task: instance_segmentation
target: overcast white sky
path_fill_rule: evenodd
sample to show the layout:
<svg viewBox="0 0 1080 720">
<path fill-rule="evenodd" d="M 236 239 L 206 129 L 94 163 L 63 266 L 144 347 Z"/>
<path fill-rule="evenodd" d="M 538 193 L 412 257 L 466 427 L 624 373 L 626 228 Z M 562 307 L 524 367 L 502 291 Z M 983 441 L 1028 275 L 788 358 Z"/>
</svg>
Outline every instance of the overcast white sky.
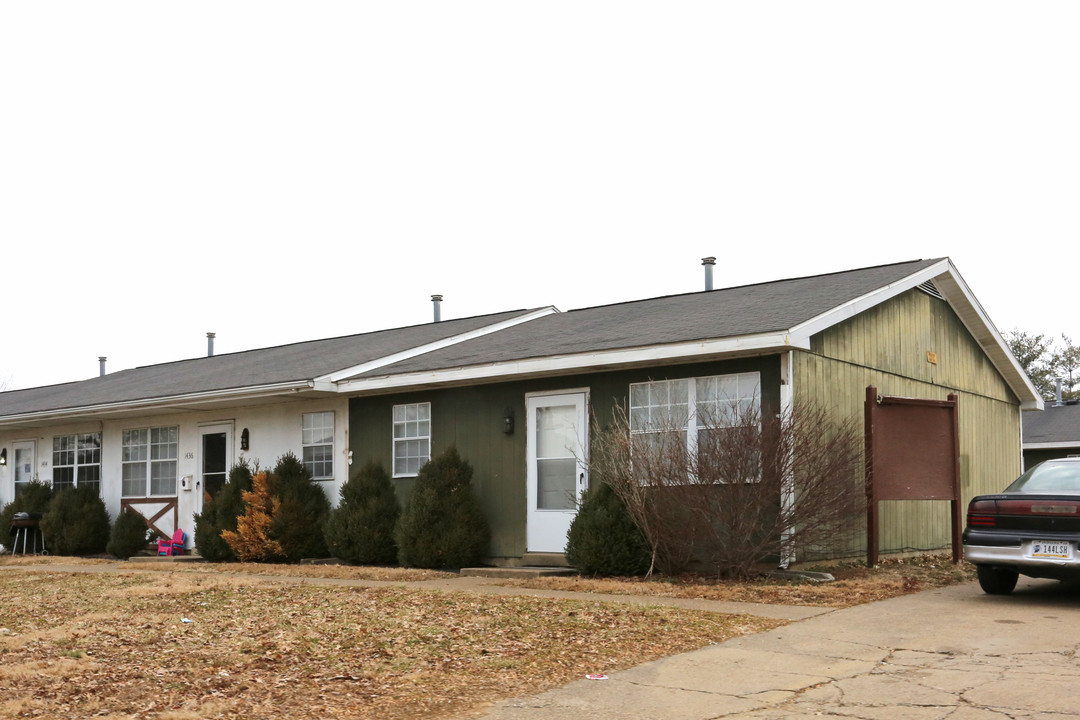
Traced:
<svg viewBox="0 0 1080 720">
<path fill-rule="evenodd" d="M 5 331 L 0 337 L 0 380 L 17 389 L 96 376 L 98 355 L 108 355 L 109 371 L 205 354 L 205 332 L 216 331 L 218 353 L 430 321 L 432 292 L 444 294 L 444 319 L 551 304 L 565 309 L 702 289 L 701 256 L 717 255 L 716 285 L 727 286 L 927 257 L 950 256 L 997 326 L 1080 337 L 1076 280 L 1071 278 L 1080 227 L 1080 3 L 914 2 L 383 2 L 33 2 L 0 3 L 0 240 Z"/>
</svg>

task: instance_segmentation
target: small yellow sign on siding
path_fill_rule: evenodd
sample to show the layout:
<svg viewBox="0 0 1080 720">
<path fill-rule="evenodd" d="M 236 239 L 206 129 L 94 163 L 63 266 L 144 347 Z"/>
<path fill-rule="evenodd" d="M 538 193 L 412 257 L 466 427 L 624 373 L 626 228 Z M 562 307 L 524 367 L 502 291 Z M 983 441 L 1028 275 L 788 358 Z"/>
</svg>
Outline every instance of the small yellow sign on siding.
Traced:
<svg viewBox="0 0 1080 720">
<path fill-rule="evenodd" d="M 927 354 L 927 361 L 932 364 L 937 364 L 938 362 L 936 353 L 931 351 L 927 351 L 926 356 Z"/>
</svg>

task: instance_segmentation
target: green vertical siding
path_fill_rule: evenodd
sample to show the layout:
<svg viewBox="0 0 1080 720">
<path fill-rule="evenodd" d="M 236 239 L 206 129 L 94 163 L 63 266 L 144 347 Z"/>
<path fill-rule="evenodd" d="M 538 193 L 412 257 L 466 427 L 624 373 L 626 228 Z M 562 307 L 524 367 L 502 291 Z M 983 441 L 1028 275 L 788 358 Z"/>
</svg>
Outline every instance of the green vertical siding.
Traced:
<svg viewBox="0 0 1080 720">
<path fill-rule="evenodd" d="M 876 385 L 880 394 L 945 400 L 954 391 L 959 398 L 962 501 L 976 494 L 999 491 L 1020 472 L 1020 404 L 975 341 L 945 302 L 914 289 L 812 337 L 812 352 L 795 351 L 793 368 L 795 401 L 810 399 L 833 406 L 841 416 L 855 419 L 861 429 L 866 385 Z M 882 502 L 880 547 L 884 552 L 946 547 L 950 542 L 949 503 L 925 501 Z M 854 528 L 847 542 L 848 553 L 857 554 L 865 550 L 865 527 Z M 927 350 L 937 354 L 937 365 L 927 361 Z M 852 479 L 855 488 L 861 487 L 862 477 Z"/>
<path fill-rule="evenodd" d="M 491 557 L 513 558 L 522 556 L 526 550 L 525 531 L 527 506 L 526 489 L 526 394 L 585 389 L 589 392 L 590 418 L 603 424 L 617 403 L 625 403 L 631 382 L 757 371 L 761 373 L 763 407 L 779 407 L 779 358 L 766 357 L 578 375 L 355 398 L 350 399 L 349 444 L 354 454 L 353 467 L 358 469 L 369 459 L 381 462 L 389 471 L 392 466 L 392 409 L 395 404 L 430 402 L 432 411 L 432 450 L 435 455 L 453 444 L 474 467 L 474 488 L 482 502 L 492 530 Z M 413 479 L 401 478 L 393 481 L 402 502 L 412 489 Z M 506 409 L 513 411 L 515 426 L 512 435 L 503 434 L 503 417 Z"/>
<path fill-rule="evenodd" d="M 1052 459 L 1064 458 L 1072 456 L 1080 456 L 1080 446 L 1068 448 L 1036 449 L 1026 450 L 1023 452 L 1025 469 L 1029 469 L 1042 462 Z"/>
</svg>

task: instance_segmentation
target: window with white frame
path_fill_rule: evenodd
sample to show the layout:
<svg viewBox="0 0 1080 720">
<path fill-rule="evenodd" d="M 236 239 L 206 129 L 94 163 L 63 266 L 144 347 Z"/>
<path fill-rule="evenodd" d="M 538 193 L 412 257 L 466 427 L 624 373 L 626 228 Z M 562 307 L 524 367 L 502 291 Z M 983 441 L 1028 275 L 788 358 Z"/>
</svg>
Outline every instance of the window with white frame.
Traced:
<svg viewBox="0 0 1080 720">
<path fill-rule="evenodd" d="M 635 383 L 630 386 L 630 426 L 635 442 L 658 443 L 670 438 L 677 432 L 689 455 L 696 452 L 705 432 L 740 426 L 748 422 L 758 422 L 760 410 L 760 373 L 747 373 Z"/>
<path fill-rule="evenodd" d="M 393 477 L 416 476 L 419 470 L 430 458 L 430 419 L 431 407 L 430 403 L 414 403 L 416 404 L 394 405 L 393 410 Z"/>
<path fill-rule="evenodd" d="M 164 496 L 175 496 L 177 491 L 178 427 L 166 427 L 125 430 L 122 435 L 122 497 L 129 498 Z"/>
<path fill-rule="evenodd" d="M 100 494 L 101 468 L 101 433 L 82 433 L 54 437 L 52 458 L 53 472 L 52 487 L 57 491 L 81 485 L 94 485 Z"/>
<path fill-rule="evenodd" d="M 320 412 L 304 414 L 302 418 L 302 446 L 303 464 L 315 480 L 333 480 L 334 422 L 334 412 Z"/>
</svg>

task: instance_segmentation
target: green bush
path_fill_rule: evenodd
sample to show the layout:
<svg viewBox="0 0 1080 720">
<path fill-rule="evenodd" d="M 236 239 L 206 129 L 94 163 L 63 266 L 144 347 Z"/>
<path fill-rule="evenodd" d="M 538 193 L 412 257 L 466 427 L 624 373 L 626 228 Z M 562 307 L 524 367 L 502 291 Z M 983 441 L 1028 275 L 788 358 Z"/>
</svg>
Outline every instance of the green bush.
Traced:
<svg viewBox="0 0 1080 720">
<path fill-rule="evenodd" d="M 329 555 L 324 537 L 323 526 L 330 511 L 330 504 L 325 492 L 313 479 L 301 461 L 291 452 L 287 452 L 279 459 L 272 472 L 268 473 L 267 484 L 271 496 L 276 502 L 269 529 L 269 537 L 279 543 L 288 562 L 296 562 L 303 558 L 323 558 Z"/>
<path fill-rule="evenodd" d="M 89 555 L 103 553 L 109 540 L 110 529 L 108 513 L 95 485 L 86 484 L 63 490 L 53 497 L 41 521 L 41 528 L 51 553 L 57 555 Z"/>
<path fill-rule="evenodd" d="M 406 501 L 395 532 L 399 561 L 402 565 L 427 568 L 458 568 L 475 564 L 487 550 L 490 539 L 490 531 L 479 502 L 469 486 L 473 472 L 471 465 L 462 459 L 455 448 L 451 447 L 441 455 L 426 463 L 420 470 L 413 489 Z"/>
<path fill-rule="evenodd" d="M 231 467 L 227 481 L 214 499 L 204 500 L 203 511 L 195 516 L 195 537 L 196 549 L 201 557 L 210 561 L 231 561 L 236 559 L 232 550 L 220 536 L 224 530 L 237 531 L 237 518 L 244 513 L 245 509 L 242 493 L 252 489 L 252 469 L 245 458 Z"/>
<path fill-rule="evenodd" d="M 646 574 L 650 566 L 650 550 L 644 536 L 631 519 L 623 502 L 606 483 L 600 483 L 585 494 L 580 508 L 569 529 L 566 556 L 569 563 L 584 574 L 622 576 Z"/>
<path fill-rule="evenodd" d="M 112 526 L 108 543 L 106 547 L 107 552 L 121 559 L 126 559 L 146 549 L 148 544 L 147 537 L 148 526 L 145 518 L 139 513 L 130 508 L 126 508 L 117 517 Z"/>
<path fill-rule="evenodd" d="M 51 485 L 35 480 L 23 487 L 11 503 L 6 504 L 0 512 L 0 544 L 8 545 L 9 532 L 14 515 L 18 512 L 44 513 L 48 508 L 53 496 Z"/>
<path fill-rule="evenodd" d="M 394 529 L 400 513 L 400 508 L 389 476 L 381 464 L 370 461 L 341 488 L 339 506 L 331 511 L 324 529 L 325 540 L 329 551 L 337 557 L 354 564 L 392 564 L 396 562 L 398 550 L 394 538 Z"/>
</svg>

